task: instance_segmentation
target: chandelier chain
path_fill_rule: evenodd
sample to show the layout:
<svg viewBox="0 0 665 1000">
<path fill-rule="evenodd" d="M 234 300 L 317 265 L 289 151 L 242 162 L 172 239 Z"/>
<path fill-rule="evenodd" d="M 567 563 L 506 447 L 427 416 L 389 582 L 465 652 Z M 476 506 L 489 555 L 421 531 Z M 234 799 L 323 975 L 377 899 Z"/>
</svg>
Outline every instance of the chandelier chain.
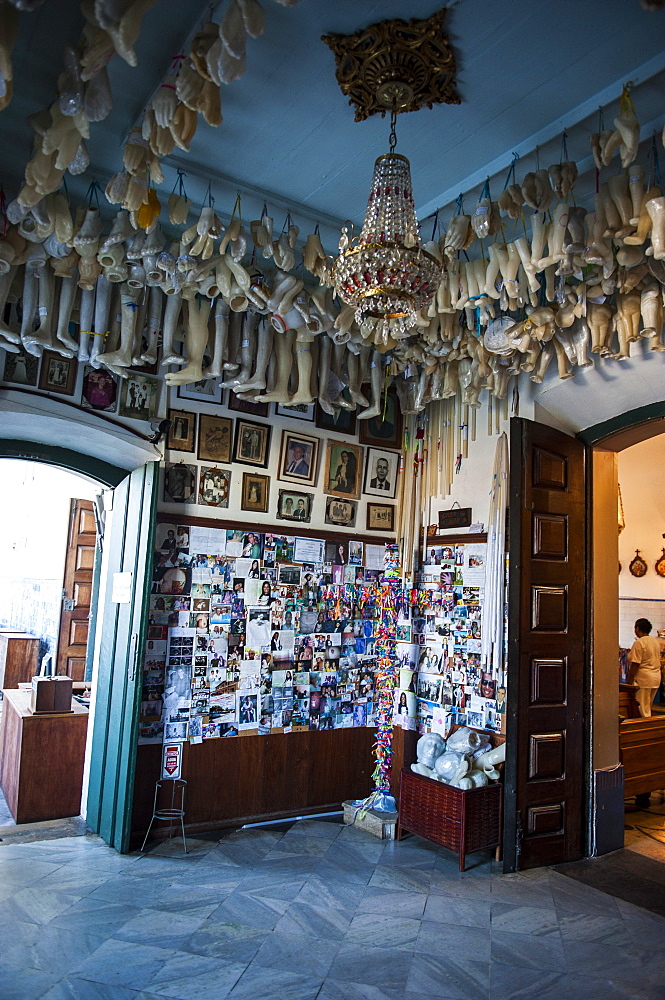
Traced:
<svg viewBox="0 0 665 1000">
<path fill-rule="evenodd" d="M 395 106 L 394 105 L 391 111 L 390 122 L 389 147 L 390 153 L 394 153 L 397 143 L 396 127 L 397 113 Z"/>
</svg>

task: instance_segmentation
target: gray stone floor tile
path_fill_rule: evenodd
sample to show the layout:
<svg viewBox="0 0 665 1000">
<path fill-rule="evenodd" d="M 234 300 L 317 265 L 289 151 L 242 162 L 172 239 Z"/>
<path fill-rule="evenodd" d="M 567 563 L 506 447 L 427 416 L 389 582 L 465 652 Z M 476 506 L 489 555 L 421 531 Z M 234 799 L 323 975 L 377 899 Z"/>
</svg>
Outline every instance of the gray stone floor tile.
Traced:
<svg viewBox="0 0 665 1000">
<path fill-rule="evenodd" d="M 153 1000 L 155 995 L 136 991 L 123 987 L 112 986 L 105 984 L 86 981 L 72 977 L 66 977 L 46 992 L 40 1000 Z"/>
<path fill-rule="evenodd" d="M 416 943 L 421 927 L 421 921 L 417 919 L 395 916 L 388 912 L 361 913 L 352 918 L 344 941 L 359 947 L 371 947 L 380 944 L 384 948 L 396 948 L 411 952 L 415 949 Z"/>
<path fill-rule="evenodd" d="M 369 880 L 369 886 L 394 890 L 418 892 L 426 892 L 430 889 L 431 871 L 417 868 L 380 866 L 375 869 Z"/>
<path fill-rule="evenodd" d="M 141 912 L 140 908 L 119 903 L 106 903 L 99 900 L 92 900 L 87 896 L 75 903 L 58 918 L 58 926 L 67 929 L 80 932 L 110 936 L 119 928 Z"/>
<path fill-rule="evenodd" d="M 561 939 L 558 935 L 537 936 L 508 932 L 492 929 L 491 936 L 491 962 L 499 961 L 504 964 L 559 972 L 566 967 L 566 960 Z"/>
<path fill-rule="evenodd" d="M 301 903 L 296 900 L 275 926 L 275 930 L 281 933 L 288 933 L 298 936 L 305 936 L 310 939 L 318 939 L 334 941 L 340 941 L 344 938 L 352 918 L 353 910 L 345 910 L 338 907 L 331 907 L 319 906 L 308 903 Z"/>
<path fill-rule="evenodd" d="M 558 915 L 554 908 L 548 908 L 529 906 L 522 906 L 500 902 L 492 905 L 492 929 L 537 936 L 555 933 L 559 933 Z"/>
<path fill-rule="evenodd" d="M 29 886 L 36 883 L 45 876 L 53 874 L 63 867 L 60 862 L 54 864 L 44 861 L 27 859 L 12 859 L 3 864 L 0 874 L 3 883 L 9 883 L 19 886 Z"/>
<path fill-rule="evenodd" d="M 376 987 L 405 990 L 414 959 L 410 952 L 379 947 L 369 947 L 361 948 L 346 942 L 340 947 L 328 977 L 338 983 L 363 983 Z"/>
<path fill-rule="evenodd" d="M 469 957 L 478 962 L 490 962 L 490 935 L 488 929 L 479 929 L 459 924 L 449 924 L 433 921 L 423 920 L 416 944 L 415 950 L 418 955 L 437 954 L 455 955 Z"/>
<path fill-rule="evenodd" d="M 489 963 L 470 960 L 464 953 L 443 954 L 439 952 L 434 954 L 418 954 L 414 958 L 407 984 L 407 990 L 422 996 L 456 998 L 456 1000 L 488 1000 L 490 987 L 489 978 Z"/>
<path fill-rule="evenodd" d="M 370 886 L 364 892 L 357 906 L 357 913 L 381 913 L 386 912 L 397 916 L 422 919 L 428 897 L 426 893 L 393 890 Z"/>
<path fill-rule="evenodd" d="M 448 924 L 458 924 L 469 927 L 482 927 L 489 930 L 491 910 L 490 900 L 471 898 L 446 894 L 439 894 L 431 893 L 427 899 L 424 916 L 427 921 L 438 921 Z"/>
<path fill-rule="evenodd" d="M 272 932 L 265 929 L 246 926 L 235 923 L 222 923 L 206 920 L 188 942 L 184 950 L 201 955 L 243 963 L 251 962 L 259 948 Z"/>
<path fill-rule="evenodd" d="M 113 937 L 120 940 L 135 942 L 156 947 L 180 950 L 204 922 L 205 917 L 148 909 L 144 909 L 115 931 Z"/>
<path fill-rule="evenodd" d="M 341 814 L 338 822 L 312 819 L 312 820 L 305 819 L 294 823 L 288 832 L 286 836 L 290 837 L 302 835 L 307 836 L 312 836 L 329 840 L 335 840 L 344 828 Z"/>
<path fill-rule="evenodd" d="M 38 970 L 16 966 L 12 966 L 3 959 L 0 963 L 0 979 L 2 1000 L 37 1000 L 59 979 L 59 975 Z"/>
<path fill-rule="evenodd" d="M 15 920 L 38 924 L 46 924 L 67 910 L 81 897 L 76 894 L 70 894 L 41 889 L 32 886 L 14 890 L 11 896 L 0 903 L 0 924 L 6 925 Z M 12 886 L 5 887 L 11 891 Z"/>
<path fill-rule="evenodd" d="M 246 964 L 175 951 L 151 979 L 147 990 L 157 996 L 175 998 L 179 1000 L 224 1000 L 246 970 Z"/>
<path fill-rule="evenodd" d="M 257 952 L 251 966 L 259 966 L 311 977 L 323 978 L 328 974 L 340 944 L 330 939 L 320 939 L 316 944 L 312 939 L 305 936 L 275 930 L 266 939 Z"/>
<path fill-rule="evenodd" d="M 419 995 L 407 993 L 400 989 L 391 989 L 383 987 L 377 987 L 370 984 L 342 982 L 338 982 L 328 978 L 323 984 L 317 1000 L 424 1000 Z M 436 997 L 436 1000 L 447 1000 L 447 998 Z"/>
<path fill-rule="evenodd" d="M 321 979 L 252 965 L 247 969 L 229 995 L 230 1000 L 266 1000 L 273 997 L 277 1000 L 316 1000 L 319 994 L 322 983 Z"/>
<path fill-rule="evenodd" d="M 130 942 L 108 939 L 90 956 L 80 963 L 72 971 L 76 978 L 141 990 L 146 989 L 159 971 L 173 955 L 173 951 Z"/>
<path fill-rule="evenodd" d="M 5 961 L 14 966 L 33 969 L 55 975 L 64 976 L 72 971 L 86 958 L 97 950 L 103 942 L 103 936 L 76 932 L 51 924 L 44 925 L 21 923 L 15 920 L 11 925 L 2 927 L 0 934 L 0 953 Z"/>
<path fill-rule="evenodd" d="M 356 908 L 366 891 L 365 886 L 348 882 L 338 882 L 328 879 L 324 879 L 317 875 L 312 875 L 304 884 L 295 899 L 298 904 L 305 903 L 318 907 L 352 910 Z"/>
<path fill-rule="evenodd" d="M 219 922 L 235 922 L 246 925 L 268 929 L 273 929 L 280 918 L 290 905 L 288 901 L 236 890 L 229 895 L 225 900 L 211 915 L 210 919 Z"/>
</svg>

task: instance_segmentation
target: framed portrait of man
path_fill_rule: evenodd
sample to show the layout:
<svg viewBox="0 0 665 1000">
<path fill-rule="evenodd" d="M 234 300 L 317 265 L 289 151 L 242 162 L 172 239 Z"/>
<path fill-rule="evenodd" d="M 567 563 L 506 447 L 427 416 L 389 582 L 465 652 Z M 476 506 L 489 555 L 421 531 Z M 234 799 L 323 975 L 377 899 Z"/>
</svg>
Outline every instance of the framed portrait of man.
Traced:
<svg viewBox="0 0 665 1000">
<path fill-rule="evenodd" d="M 168 433 L 167 446 L 171 450 L 188 451 L 193 451 L 195 434 L 196 416 L 193 412 L 169 410 L 168 415 L 171 425 Z"/>
<path fill-rule="evenodd" d="M 278 477 L 283 480 L 313 486 L 316 482 L 318 467 L 319 438 L 283 430 L 282 436 Z"/>
<path fill-rule="evenodd" d="M 53 351 L 44 351 L 42 357 L 39 386 L 42 390 L 63 395 L 73 395 L 75 386 L 78 367 L 78 361 L 74 358 L 65 358 Z"/>
<path fill-rule="evenodd" d="M 359 446 L 336 440 L 328 440 L 327 445 L 325 492 L 350 499 L 359 499 L 362 468 L 362 455 L 363 449 Z"/>
<path fill-rule="evenodd" d="M 271 426 L 237 418 L 236 423 L 233 458 L 234 462 L 253 465 L 259 467 L 267 468 Z"/>
<path fill-rule="evenodd" d="M 399 453 L 387 451 L 369 447 L 367 451 L 363 492 L 372 496 L 383 497 L 387 499 L 394 499 L 396 495 Z"/>
<path fill-rule="evenodd" d="M 231 453 L 233 422 L 230 418 L 220 417 L 209 414 L 200 413 L 199 418 L 198 441 L 197 456 L 200 460 L 227 463 L 231 463 Z"/>
<path fill-rule="evenodd" d="M 220 384 L 214 379 L 204 379 L 196 382 L 178 386 L 177 398 L 203 402 L 221 404 L 223 399 L 223 390 Z"/>
</svg>

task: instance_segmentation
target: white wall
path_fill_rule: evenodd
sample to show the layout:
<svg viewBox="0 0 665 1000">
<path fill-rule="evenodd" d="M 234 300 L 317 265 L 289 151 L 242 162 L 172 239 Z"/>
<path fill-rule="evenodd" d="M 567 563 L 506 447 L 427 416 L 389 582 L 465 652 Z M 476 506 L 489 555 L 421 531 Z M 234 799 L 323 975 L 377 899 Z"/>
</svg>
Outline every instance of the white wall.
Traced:
<svg viewBox="0 0 665 1000">
<path fill-rule="evenodd" d="M 654 629 L 665 628 L 665 579 L 655 572 L 654 565 L 661 556 L 665 541 L 662 536 L 665 531 L 665 434 L 639 443 L 618 453 L 618 470 L 626 525 L 619 537 L 619 557 L 622 567 L 619 577 L 620 615 L 620 645 L 631 646 L 634 637 L 633 626 L 636 617 L 646 617 L 653 623 Z M 644 577 L 637 578 L 630 573 L 629 566 L 638 548 L 649 569 Z"/>
</svg>

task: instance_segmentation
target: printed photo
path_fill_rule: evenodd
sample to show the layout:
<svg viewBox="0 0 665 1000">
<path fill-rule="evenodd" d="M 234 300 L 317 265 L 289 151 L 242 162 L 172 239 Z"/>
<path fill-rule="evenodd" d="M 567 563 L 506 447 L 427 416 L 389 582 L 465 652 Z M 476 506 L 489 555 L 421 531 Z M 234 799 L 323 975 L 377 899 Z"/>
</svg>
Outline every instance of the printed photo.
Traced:
<svg viewBox="0 0 665 1000">
<path fill-rule="evenodd" d="M 194 413 L 182 411 L 169 410 L 168 417 L 171 422 L 171 426 L 169 429 L 167 441 L 167 447 L 172 450 L 187 451 L 193 451 L 194 447 L 196 416 Z"/>
<path fill-rule="evenodd" d="M 363 492 L 369 495 L 382 496 L 393 500 L 396 496 L 399 456 L 396 452 L 382 451 L 375 448 L 367 448 L 367 454 Z"/>
<path fill-rule="evenodd" d="M 360 493 L 360 480 L 362 468 L 362 447 L 333 440 L 329 440 L 327 444 L 326 473 L 324 489 L 326 493 L 353 499 L 359 499 Z"/>
<path fill-rule="evenodd" d="M 164 488 L 163 493 L 165 502 L 180 503 L 194 503 L 196 499 L 196 479 L 197 467 L 193 465 L 186 465 L 182 463 L 176 464 L 167 464 L 164 471 Z"/>
<path fill-rule="evenodd" d="M 314 495 L 288 490 L 280 490 L 278 495 L 277 518 L 305 523 L 309 523 L 311 519 L 311 502 Z"/>
<path fill-rule="evenodd" d="M 316 483 L 318 467 L 318 457 L 319 439 L 305 435 L 299 434 L 284 430 L 282 435 L 279 470 L 278 475 L 280 479 L 312 486 Z"/>
<path fill-rule="evenodd" d="M 72 395 L 75 387 L 78 364 L 76 358 L 65 358 L 54 352 L 45 350 L 42 356 L 41 369 L 39 383 L 39 388 L 49 392 L 65 395 Z"/>
<path fill-rule="evenodd" d="M 253 465 L 266 468 L 268 463 L 268 453 L 271 429 L 270 425 L 259 424 L 238 418 L 236 424 L 233 459 L 234 462 Z"/>
<path fill-rule="evenodd" d="M 118 378 L 104 368 L 96 369 L 89 365 L 85 365 L 84 372 L 82 394 L 82 404 L 84 408 L 101 411 L 112 412 L 116 411 L 118 399 Z"/>
<path fill-rule="evenodd" d="M 201 466 L 200 477 L 198 503 L 202 505 L 221 508 L 228 508 L 231 478 L 231 470 L 223 470 L 215 467 Z"/>
<path fill-rule="evenodd" d="M 154 379 L 138 375 L 130 375 L 127 379 L 123 380 L 121 389 L 119 416 L 147 421 L 154 419 L 156 412 L 159 383 Z"/>
<path fill-rule="evenodd" d="M 338 499 L 334 497 L 326 497 L 326 502 L 325 523 L 338 526 L 351 527 L 355 526 L 357 507 L 356 501 Z"/>
</svg>

